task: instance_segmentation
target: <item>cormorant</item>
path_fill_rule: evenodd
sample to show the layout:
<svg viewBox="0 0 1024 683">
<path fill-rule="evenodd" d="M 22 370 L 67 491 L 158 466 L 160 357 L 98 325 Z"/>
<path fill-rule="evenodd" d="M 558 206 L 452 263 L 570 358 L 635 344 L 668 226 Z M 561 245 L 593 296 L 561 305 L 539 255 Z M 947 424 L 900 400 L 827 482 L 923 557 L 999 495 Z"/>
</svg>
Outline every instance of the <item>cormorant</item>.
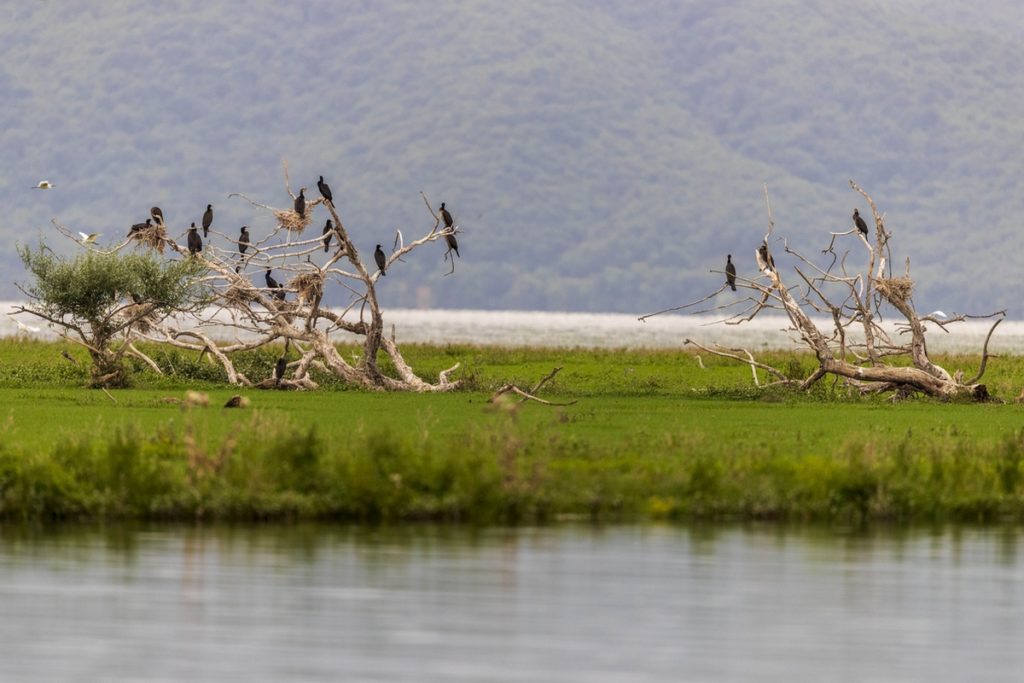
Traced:
<svg viewBox="0 0 1024 683">
<path fill-rule="evenodd" d="M 265 280 L 267 288 L 274 290 L 271 295 L 280 301 L 285 300 L 286 293 L 282 285 L 273 278 L 271 274 L 271 269 L 267 267 L 265 274 Z"/>
<path fill-rule="evenodd" d="M 333 206 L 333 199 L 331 190 L 328 184 L 324 180 L 323 176 L 321 175 L 317 183 L 318 188 L 320 193 L 323 198 Z"/>
<path fill-rule="evenodd" d="M 449 251 L 454 251 L 457 256 L 459 256 L 458 245 L 456 238 L 454 234 L 445 234 L 445 238 Z"/>
<path fill-rule="evenodd" d="M 274 372 L 275 380 L 275 384 L 279 386 L 287 367 L 287 359 L 283 356 L 277 360 Z"/>
<path fill-rule="evenodd" d="M 212 223 L 213 218 L 213 214 L 212 205 L 208 204 L 207 208 L 202 217 L 203 236 L 208 238 L 208 231 Z"/>
<path fill-rule="evenodd" d="M 187 244 L 190 254 L 194 256 L 194 255 L 202 251 L 202 240 L 198 233 L 194 221 L 188 230 L 187 237 Z"/>
<path fill-rule="evenodd" d="M 855 208 L 853 214 L 853 219 L 855 224 L 857 228 L 863 235 L 868 236 L 868 228 L 866 223 L 859 213 L 859 210 Z"/>
<path fill-rule="evenodd" d="M 445 202 L 442 202 L 440 206 L 440 213 L 446 228 L 451 228 L 453 225 L 453 219 L 450 213 L 446 210 L 445 206 Z"/>
<path fill-rule="evenodd" d="M 138 232 L 145 229 L 152 227 L 152 219 L 148 219 L 143 223 L 133 224 L 130 229 L 128 236 L 129 237 Z"/>
<path fill-rule="evenodd" d="M 732 291 L 737 291 L 736 284 L 736 269 L 734 265 L 731 261 L 731 254 L 727 254 L 727 263 L 725 268 L 727 284 L 731 287 Z"/>
<path fill-rule="evenodd" d="M 250 245 L 250 237 L 246 226 L 242 226 L 241 229 L 238 241 L 238 246 L 240 254 L 245 254 Z"/>
<path fill-rule="evenodd" d="M 164 217 L 162 211 L 159 207 L 155 206 L 150 209 L 150 212 L 153 220 L 160 225 L 164 225 Z"/>
<path fill-rule="evenodd" d="M 298 214 L 300 218 L 305 218 L 306 204 L 304 193 L 306 188 L 302 187 L 299 194 L 295 199 L 294 204 L 294 211 Z"/>
<path fill-rule="evenodd" d="M 758 253 L 760 260 L 759 265 L 763 263 L 765 267 L 769 267 L 774 270 L 775 266 L 773 257 L 768 252 L 766 244 L 762 244 L 758 249 Z"/>
<path fill-rule="evenodd" d="M 327 253 L 329 249 L 329 245 L 333 234 L 333 225 L 331 219 L 327 219 L 327 220 L 323 229 L 323 236 L 324 252 Z"/>
<path fill-rule="evenodd" d="M 385 269 L 387 261 L 386 256 L 382 249 L 381 245 L 377 243 L 374 255 L 375 260 L 382 277 L 386 275 Z"/>
</svg>

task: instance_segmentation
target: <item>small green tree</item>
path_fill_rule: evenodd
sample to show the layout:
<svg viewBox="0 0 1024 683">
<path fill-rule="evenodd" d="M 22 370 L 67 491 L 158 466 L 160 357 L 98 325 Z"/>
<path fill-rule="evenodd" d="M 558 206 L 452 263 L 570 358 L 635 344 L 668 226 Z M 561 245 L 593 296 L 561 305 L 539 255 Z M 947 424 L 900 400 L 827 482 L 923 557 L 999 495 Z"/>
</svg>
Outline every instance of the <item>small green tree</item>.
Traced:
<svg viewBox="0 0 1024 683">
<path fill-rule="evenodd" d="M 122 358 L 129 352 L 137 353 L 132 344 L 134 333 L 154 321 L 161 320 L 172 313 L 194 310 L 207 303 L 207 292 L 201 278 L 205 267 L 195 259 L 169 261 L 157 258 L 151 254 L 107 252 L 92 250 L 67 258 L 58 256 L 42 244 L 36 250 L 19 246 L 19 254 L 34 281 L 22 289 L 32 302 L 20 310 L 46 320 L 63 329 L 63 336 L 83 345 L 89 352 L 92 360 L 90 385 L 95 387 L 122 386 L 127 380 Z"/>
</svg>

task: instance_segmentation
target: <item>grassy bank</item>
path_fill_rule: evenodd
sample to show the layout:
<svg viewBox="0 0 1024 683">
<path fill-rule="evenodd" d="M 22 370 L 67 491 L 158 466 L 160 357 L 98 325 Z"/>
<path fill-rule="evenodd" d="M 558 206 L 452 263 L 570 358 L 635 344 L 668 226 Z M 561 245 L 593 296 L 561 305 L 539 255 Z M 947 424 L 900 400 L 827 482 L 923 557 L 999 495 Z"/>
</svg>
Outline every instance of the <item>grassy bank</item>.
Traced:
<svg viewBox="0 0 1024 683">
<path fill-rule="evenodd" d="M 87 372 L 60 358 L 61 351 L 81 353 L 63 345 L 0 340 L 0 517 L 11 519 L 296 519 L 381 520 L 442 519 L 481 523 L 550 520 L 567 516 L 600 519 L 711 518 L 965 520 L 1024 519 L 1024 409 L 1016 405 L 941 404 L 919 399 L 895 405 L 853 397 L 827 384 L 811 395 L 752 391 L 746 368 L 704 358 L 705 370 L 688 354 L 662 351 L 632 352 L 413 347 L 406 350 L 410 362 L 426 376 L 461 359 L 469 390 L 446 395 L 392 395 L 349 390 L 325 380 L 325 391 L 313 393 L 242 391 L 223 385 L 215 367 L 185 355 L 153 353 L 157 362 L 177 371 L 175 378 L 139 373 L 135 388 L 105 393 L 80 388 Z M 554 409 L 530 403 L 513 412 L 491 410 L 485 399 L 503 381 L 531 384 L 557 364 L 565 368 L 544 394 L 554 400 L 578 399 L 577 405 Z M 996 393 L 1016 395 L 1015 377 L 1024 377 L 1021 358 L 997 359 L 987 378 Z M 209 393 L 212 407 L 183 408 L 164 399 L 181 397 L 187 388 Z M 244 393 L 253 403 L 247 410 L 219 408 L 233 393 Z M 245 360 L 254 376 L 275 357 L 256 354 Z M 774 359 L 795 371 L 811 361 L 795 354 Z M 976 368 L 977 359 L 944 359 L 953 367 Z"/>
</svg>

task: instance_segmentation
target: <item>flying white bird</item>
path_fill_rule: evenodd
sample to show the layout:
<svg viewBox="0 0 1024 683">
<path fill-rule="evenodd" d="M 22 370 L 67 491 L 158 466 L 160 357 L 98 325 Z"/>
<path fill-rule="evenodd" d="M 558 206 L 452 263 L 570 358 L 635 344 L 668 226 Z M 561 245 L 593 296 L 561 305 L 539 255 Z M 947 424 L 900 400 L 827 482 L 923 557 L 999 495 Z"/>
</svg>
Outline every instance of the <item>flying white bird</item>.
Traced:
<svg viewBox="0 0 1024 683">
<path fill-rule="evenodd" d="M 54 185 L 50 181 L 46 180 L 42 180 L 35 186 L 30 189 L 40 189 L 44 190 L 53 189 Z"/>
<path fill-rule="evenodd" d="M 94 233 L 88 234 L 79 231 L 80 238 L 83 244 L 90 244 L 95 243 L 96 239 L 100 236 L 99 233 Z"/>
<path fill-rule="evenodd" d="M 38 327 L 26 325 L 16 318 L 7 313 L 7 317 L 14 321 L 20 330 L 30 332 L 39 332 L 40 328 Z"/>
<path fill-rule="evenodd" d="M 948 318 L 947 314 L 940 310 L 936 310 L 928 314 L 928 317 Z"/>
</svg>

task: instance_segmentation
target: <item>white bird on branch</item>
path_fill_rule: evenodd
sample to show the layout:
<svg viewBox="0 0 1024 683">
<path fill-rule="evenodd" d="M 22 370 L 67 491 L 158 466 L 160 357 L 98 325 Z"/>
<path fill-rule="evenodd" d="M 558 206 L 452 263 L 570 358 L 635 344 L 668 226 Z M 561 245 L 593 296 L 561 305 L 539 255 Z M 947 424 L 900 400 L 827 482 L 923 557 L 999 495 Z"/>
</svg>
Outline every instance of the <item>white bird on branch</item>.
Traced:
<svg viewBox="0 0 1024 683">
<path fill-rule="evenodd" d="M 91 244 L 95 243 L 100 234 L 96 233 L 87 234 L 83 232 L 79 231 L 78 233 L 80 237 L 83 244 Z"/>
<path fill-rule="evenodd" d="M 46 180 L 42 180 L 35 186 L 30 189 L 37 189 L 46 190 L 53 189 L 54 185 L 50 181 Z"/>
<path fill-rule="evenodd" d="M 38 327 L 26 325 L 16 318 L 8 314 L 7 315 L 18 327 L 22 331 L 37 333 L 41 329 Z"/>
<path fill-rule="evenodd" d="M 945 319 L 950 317 L 941 310 L 936 310 L 930 313 L 925 317 L 937 317 Z"/>
</svg>

